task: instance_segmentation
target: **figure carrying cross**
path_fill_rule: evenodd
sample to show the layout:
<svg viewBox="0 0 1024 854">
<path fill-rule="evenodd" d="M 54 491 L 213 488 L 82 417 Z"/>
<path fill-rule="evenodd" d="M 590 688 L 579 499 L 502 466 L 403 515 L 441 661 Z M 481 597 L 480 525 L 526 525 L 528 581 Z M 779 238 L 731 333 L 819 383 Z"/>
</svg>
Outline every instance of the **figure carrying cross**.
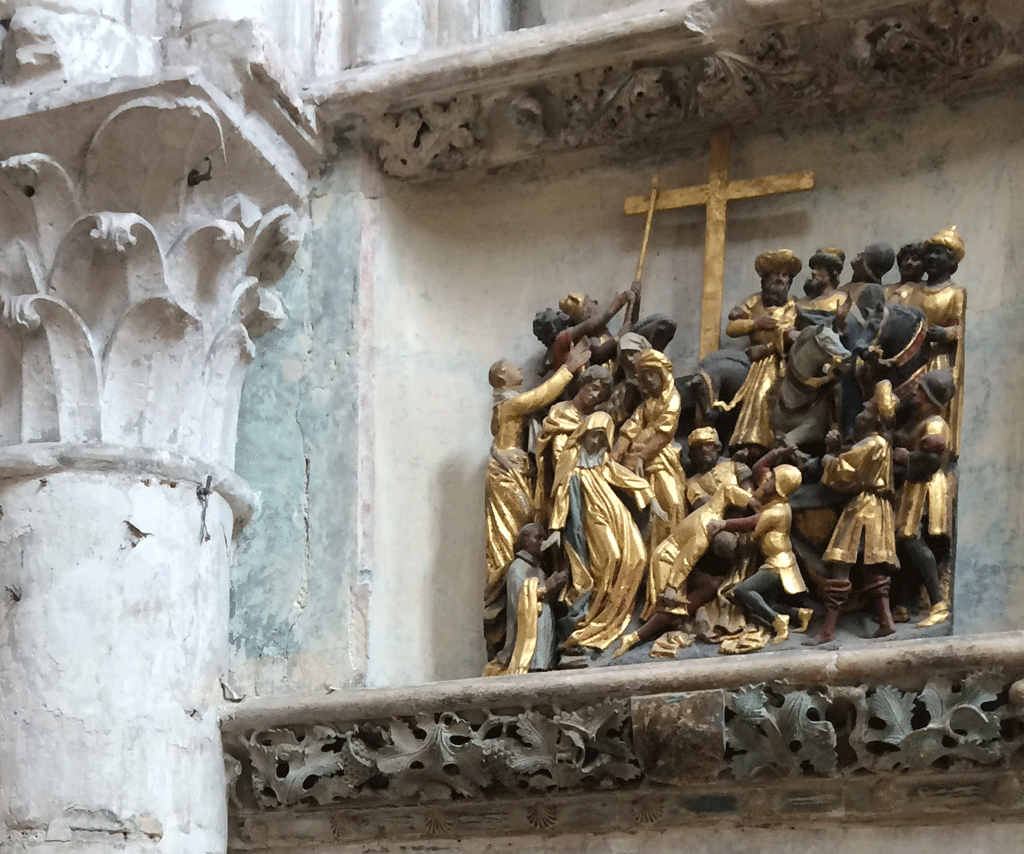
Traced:
<svg viewBox="0 0 1024 854">
<path fill-rule="evenodd" d="M 782 175 L 774 175 L 744 180 L 729 181 L 729 130 L 724 128 L 715 131 L 711 138 L 709 172 L 709 182 L 704 185 L 659 191 L 656 182 L 649 196 L 632 196 L 625 200 L 624 209 L 626 214 L 646 214 L 648 233 L 654 211 L 701 205 L 706 206 L 706 233 L 699 355 L 701 359 L 719 348 L 723 293 L 726 221 L 726 206 L 729 201 L 813 189 L 815 177 L 811 171 Z M 636 274 L 639 280 L 642 270 L 642 265 Z M 644 249 L 648 241 L 645 232 Z"/>
</svg>

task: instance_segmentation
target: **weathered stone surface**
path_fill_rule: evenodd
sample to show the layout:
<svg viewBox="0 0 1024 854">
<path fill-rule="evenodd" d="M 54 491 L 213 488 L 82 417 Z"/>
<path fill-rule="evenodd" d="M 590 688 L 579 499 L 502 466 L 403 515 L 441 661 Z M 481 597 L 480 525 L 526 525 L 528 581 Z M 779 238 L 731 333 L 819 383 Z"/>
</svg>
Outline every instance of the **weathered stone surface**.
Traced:
<svg viewBox="0 0 1024 854">
<path fill-rule="evenodd" d="M 639 762 L 647 778 L 660 783 L 677 783 L 696 778 L 714 777 L 721 769 L 725 750 L 724 739 L 725 695 L 720 689 L 683 694 L 633 698 L 631 712 L 634 724 L 633 741 Z"/>
</svg>

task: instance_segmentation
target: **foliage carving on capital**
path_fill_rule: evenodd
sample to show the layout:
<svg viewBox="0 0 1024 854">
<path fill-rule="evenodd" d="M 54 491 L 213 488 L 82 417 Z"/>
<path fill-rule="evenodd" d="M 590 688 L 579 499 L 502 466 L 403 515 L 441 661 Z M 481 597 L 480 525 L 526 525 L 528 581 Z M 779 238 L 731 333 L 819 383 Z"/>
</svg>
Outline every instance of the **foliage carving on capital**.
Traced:
<svg viewBox="0 0 1024 854">
<path fill-rule="evenodd" d="M 216 111 L 197 98 L 147 96 L 121 105 L 102 122 L 87 147 L 81 170 L 37 151 L 0 160 L 0 394 L 5 402 L 0 419 L 0 444 L 14 445 L 31 442 L 100 442 L 167 450 L 227 465 L 233 462 L 235 426 L 245 365 L 253 358 L 252 336 L 266 331 L 285 315 L 277 298 L 261 299 L 260 292 L 283 276 L 298 245 L 302 225 L 292 207 L 271 205 L 265 210 L 248 196 L 226 192 L 232 183 L 224 130 Z"/>
</svg>

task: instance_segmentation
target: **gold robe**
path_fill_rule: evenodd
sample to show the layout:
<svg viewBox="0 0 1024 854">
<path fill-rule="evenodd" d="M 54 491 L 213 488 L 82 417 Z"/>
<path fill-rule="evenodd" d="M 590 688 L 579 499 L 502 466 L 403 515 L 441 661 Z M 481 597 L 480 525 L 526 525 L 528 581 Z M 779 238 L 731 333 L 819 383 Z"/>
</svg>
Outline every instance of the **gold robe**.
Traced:
<svg viewBox="0 0 1024 854">
<path fill-rule="evenodd" d="M 952 529 L 954 475 L 943 466 L 925 482 L 905 482 L 901 488 L 897 505 L 896 534 L 901 540 L 919 536 L 923 515 L 928 512 L 928 533 L 934 536 L 950 536 Z M 925 419 L 914 431 L 912 451 L 920 450 L 921 443 L 926 437 L 937 436 L 950 443 L 950 430 L 944 419 L 938 414 Z"/>
<path fill-rule="evenodd" d="M 740 486 L 741 481 L 752 480 L 753 476 L 751 469 L 747 466 L 730 459 L 721 460 L 709 471 L 694 475 L 685 481 L 684 492 L 687 510 L 691 511 L 699 501 L 706 501 L 720 488 L 725 485 Z"/>
<path fill-rule="evenodd" d="M 804 297 L 796 300 L 796 305 L 798 310 L 808 310 L 826 312 L 838 312 L 841 307 L 846 303 L 849 298 L 849 294 L 845 291 L 837 289 L 830 294 L 817 297 Z"/>
<path fill-rule="evenodd" d="M 778 574 L 787 593 L 794 594 L 806 592 L 807 588 L 798 567 L 791 543 L 790 534 L 792 511 L 787 499 L 777 498 L 763 509 L 753 532 L 754 539 L 758 542 L 763 558 L 763 563 L 760 568 Z"/>
<path fill-rule="evenodd" d="M 749 505 L 751 494 L 736 485 L 725 484 L 715 492 L 708 502 L 685 517 L 673 530 L 670 536 L 655 549 L 649 566 L 645 609 L 642 616 L 645 620 L 651 617 L 656 611 L 663 610 L 669 613 L 686 614 L 685 607 L 659 606 L 658 600 L 662 593 L 669 588 L 676 590 L 681 600 L 685 597 L 686 581 L 693 567 L 710 546 L 711 540 L 707 532 L 707 524 L 713 519 L 721 519 L 727 507 L 734 506 L 743 507 Z"/>
<path fill-rule="evenodd" d="M 640 507 L 645 507 L 653 497 L 653 491 L 646 481 L 610 459 L 606 450 L 602 463 L 588 467 L 579 466 L 579 447 L 571 446 L 563 453 L 555 480 L 551 530 L 563 529 L 568 515 L 571 479 L 578 478 L 584 506 L 583 531 L 588 554 L 586 561 L 567 546 L 573 577 L 573 588 L 592 591 L 585 616 L 565 643 L 567 647 L 579 646 L 606 649 L 625 631 L 633 613 L 647 558 L 647 552 L 640 532 L 630 513 L 612 487 L 631 492 Z"/>
<path fill-rule="evenodd" d="M 874 432 L 837 457 L 828 458 L 824 467 L 822 483 L 841 492 L 856 493 L 843 510 L 823 557 L 826 562 L 857 563 L 862 536 L 864 541 L 864 564 L 887 564 L 894 567 L 898 566 L 895 550 L 895 539 L 892 501 L 893 483 L 891 449 L 888 440 Z"/>
<path fill-rule="evenodd" d="M 488 604 L 497 597 L 503 588 L 506 569 L 514 558 L 516 537 L 523 526 L 534 519 L 533 485 L 530 478 L 530 464 L 525 448 L 525 423 L 529 414 L 557 399 L 572 379 L 572 372 L 563 367 L 547 380 L 532 390 L 510 395 L 495 403 L 492 412 L 492 431 L 494 438 L 486 469 L 485 490 L 485 504 L 487 537 L 486 554 L 487 579 L 485 600 Z"/>
<path fill-rule="evenodd" d="M 537 467 L 537 475 L 534 496 L 535 521 L 546 525 L 551 514 L 551 498 L 548 494 L 548 476 L 555 473 L 569 438 L 581 423 L 582 415 L 571 400 L 554 404 L 542 424 L 541 432 L 537 440 L 535 452 Z"/>
<path fill-rule="evenodd" d="M 941 413 L 950 428 L 950 451 L 955 457 L 959 451 L 963 394 L 964 330 L 967 297 L 966 290 L 951 283 L 933 289 L 925 283 L 909 283 L 892 287 L 886 294 L 890 302 L 917 307 L 924 311 L 927 326 L 936 325 L 956 329 L 955 340 L 948 343 L 931 345 L 931 354 L 925 370 L 943 369 L 951 371 L 957 392 Z"/>
<path fill-rule="evenodd" d="M 785 348 L 785 332 L 794 326 L 797 313 L 796 303 L 791 299 L 781 307 L 764 307 L 760 293 L 748 298 L 741 306 L 745 316 L 729 323 L 726 332 L 731 337 L 749 336 L 751 345 L 767 345 L 772 349 L 768 356 L 753 362 L 744 382 L 730 403 L 715 402 L 714 407 L 723 411 L 729 411 L 741 404 L 740 414 L 729 444 L 731 448 L 751 444 L 772 447 L 775 443 L 770 421 L 769 392 L 784 370 Z M 760 316 L 769 316 L 777 321 L 777 328 L 767 331 L 754 331 L 754 323 Z"/>
<path fill-rule="evenodd" d="M 652 548 L 668 536 L 673 526 L 685 515 L 683 492 L 685 476 L 680 463 L 678 448 L 673 442 L 680 416 L 681 399 L 670 373 L 663 371 L 663 392 L 658 398 L 647 398 L 622 427 L 619 436 L 630 441 L 626 454 L 637 454 L 643 461 L 643 472 L 651 486 L 655 497 L 669 519 L 665 521 L 652 515 L 650 526 L 650 541 Z"/>
</svg>

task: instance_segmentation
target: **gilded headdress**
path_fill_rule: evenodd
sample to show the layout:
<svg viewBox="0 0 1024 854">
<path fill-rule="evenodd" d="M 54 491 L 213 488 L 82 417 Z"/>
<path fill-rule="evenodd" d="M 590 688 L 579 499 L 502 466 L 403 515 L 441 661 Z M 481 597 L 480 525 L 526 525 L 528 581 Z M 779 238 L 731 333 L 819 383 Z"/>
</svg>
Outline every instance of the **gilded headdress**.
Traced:
<svg viewBox="0 0 1024 854">
<path fill-rule="evenodd" d="M 582 311 L 586 301 L 586 294 L 572 293 L 563 298 L 559 303 L 559 308 L 572 319 L 576 321 L 579 317 Z"/>
<path fill-rule="evenodd" d="M 773 472 L 775 476 L 775 491 L 783 498 L 788 498 L 802 483 L 802 476 L 800 470 L 793 465 L 785 464 L 774 467 Z"/>
<path fill-rule="evenodd" d="M 704 444 L 718 444 L 720 440 L 717 432 L 715 428 L 708 426 L 695 429 L 688 435 L 688 445 L 691 447 Z"/>
<path fill-rule="evenodd" d="M 771 273 L 787 273 L 792 277 L 796 276 L 802 268 L 802 262 L 791 250 L 784 249 L 761 253 L 755 260 L 755 270 L 759 276 L 763 278 Z"/>
<path fill-rule="evenodd" d="M 964 241 L 957 231 L 957 227 L 955 225 L 941 231 L 926 241 L 926 245 L 941 245 L 951 250 L 956 258 L 958 262 L 963 260 L 965 253 Z"/>
</svg>

